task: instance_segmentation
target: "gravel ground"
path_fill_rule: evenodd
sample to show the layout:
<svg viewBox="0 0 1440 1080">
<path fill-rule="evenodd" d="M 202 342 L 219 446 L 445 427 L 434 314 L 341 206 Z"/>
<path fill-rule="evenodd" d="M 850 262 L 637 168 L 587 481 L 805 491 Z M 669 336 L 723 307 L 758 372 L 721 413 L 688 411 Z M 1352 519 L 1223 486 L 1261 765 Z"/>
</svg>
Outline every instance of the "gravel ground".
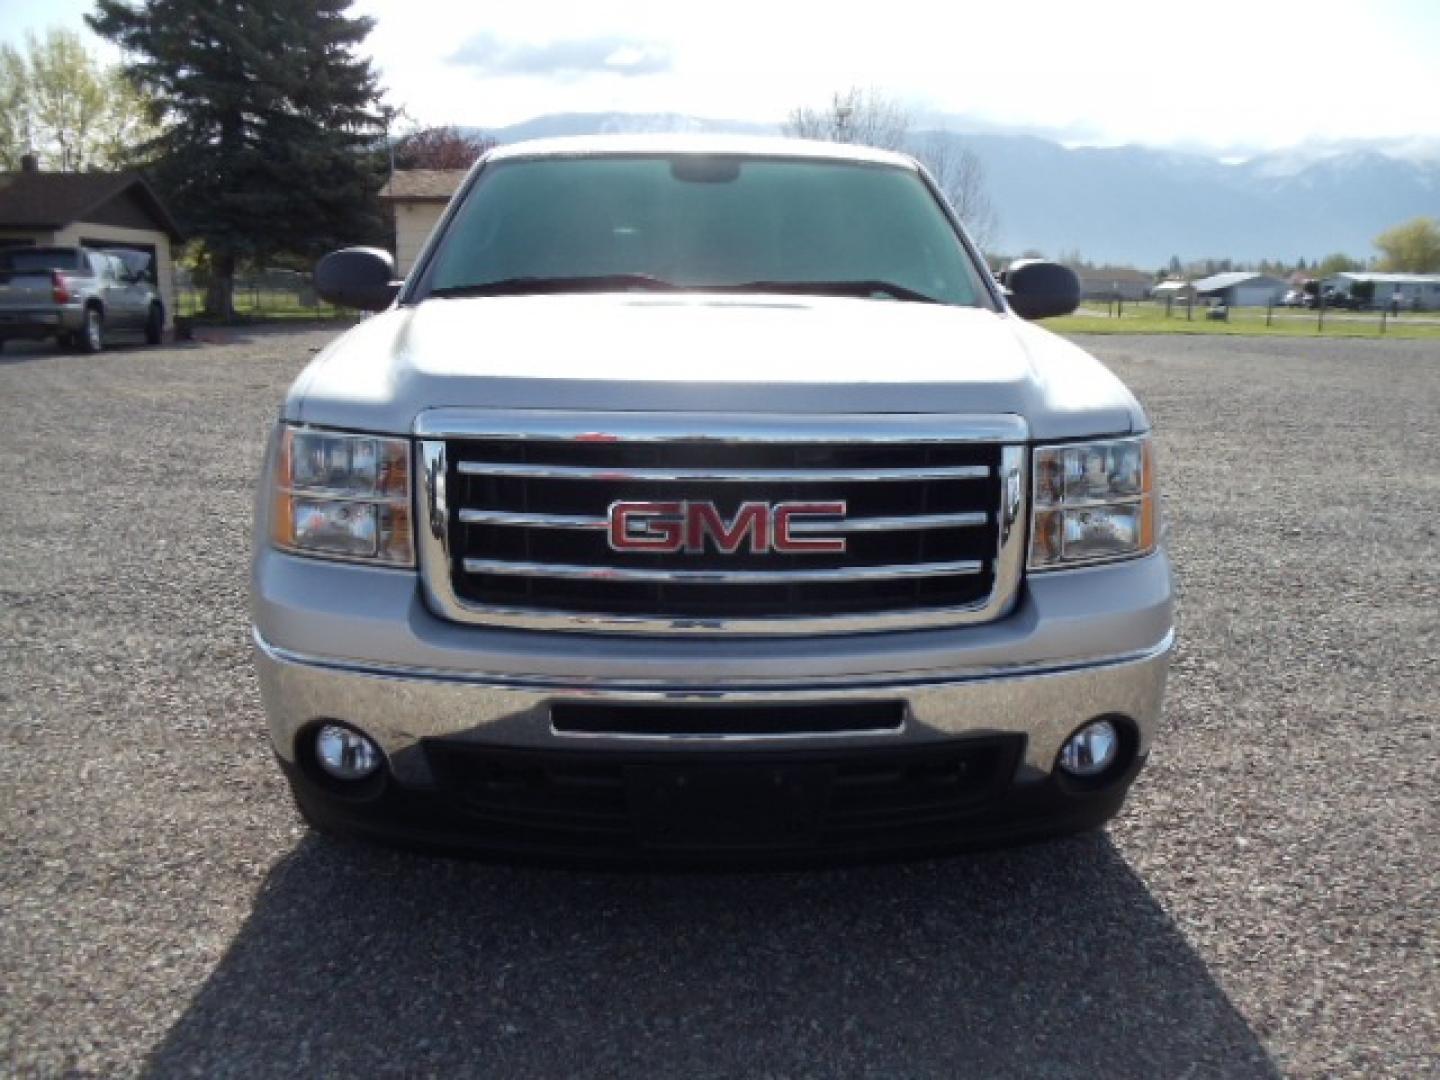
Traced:
<svg viewBox="0 0 1440 1080">
<path fill-rule="evenodd" d="M 251 491 L 263 435 L 286 385 L 328 331 L 288 331 L 202 347 L 117 351 L 93 359 L 11 347 L 0 358 L 0 458 L 9 477 L 0 524 L 0 1062 L 17 1075 L 890 1075 L 1219 1077 L 1440 1075 L 1440 829 L 1436 800 L 1440 578 L 1440 344 L 1426 343 L 1111 337 L 1090 343 L 1138 392 L 1156 419 L 1182 589 L 1182 637 L 1162 740 L 1125 813 L 1105 834 L 951 860 L 795 874 L 628 876 L 486 866 L 317 841 L 297 823 L 268 752 L 248 651 L 245 581 Z"/>
</svg>

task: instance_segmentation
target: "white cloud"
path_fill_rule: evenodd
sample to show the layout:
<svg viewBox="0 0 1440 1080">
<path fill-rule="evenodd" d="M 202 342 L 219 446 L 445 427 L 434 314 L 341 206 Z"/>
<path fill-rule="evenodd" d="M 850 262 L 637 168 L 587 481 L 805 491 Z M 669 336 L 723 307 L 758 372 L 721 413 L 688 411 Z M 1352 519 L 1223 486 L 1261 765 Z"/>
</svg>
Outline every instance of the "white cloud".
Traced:
<svg viewBox="0 0 1440 1080">
<path fill-rule="evenodd" d="M 832 90 L 852 85 L 877 86 L 929 113 L 961 114 L 1099 141 L 1230 147 L 1284 145 L 1319 135 L 1392 137 L 1440 134 L 1440 64 L 1440 6 L 1423 1 L 1362 4 L 1349 0 L 1311 0 L 1304 6 L 1259 3 L 1219 15 L 1189 6 L 1126 2 L 1102 5 L 1033 1 L 1020 17 L 1013 6 L 891 0 L 881 7 L 733 0 L 720 8 L 617 0 L 604 4 L 547 1 L 466 9 L 443 0 L 362 0 L 361 7 L 379 19 L 371 44 L 395 99 L 427 123 L 500 124 L 554 111 L 672 111 L 777 122 L 796 104 L 822 102 Z M 525 43 L 527 59 L 488 67 L 451 63 L 456 44 L 481 36 L 494 43 Z M 563 60 L 574 45 L 609 45 L 549 71 L 541 60 Z"/>
<path fill-rule="evenodd" d="M 779 122 L 794 105 L 823 102 L 833 90 L 855 85 L 880 87 L 922 111 L 1020 125 L 1075 140 L 1245 149 L 1295 144 L 1309 138 L 1440 138 L 1440 3 L 1430 0 L 1308 0 L 1302 5 L 1266 1 L 1222 10 L 1127 0 L 1088 5 L 1066 0 L 1031 0 L 1025 6 L 890 0 L 882 5 L 736 0 L 705 6 L 646 0 L 531 0 L 527 3 L 467 5 L 448 0 L 359 0 L 355 10 L 377 17 L 377 26 L 368 43 L 394 102 L 425 123 L 496 125 L 558 111 L 684 112 L 717 117 Z M 92 0 L 3 0 L 0 40 L 53 24 L 79 28 Z M 477 40 L 489 50 L 466 56 Z"/>
<path fill-rule="evenodd" d="M 611 73 L 634 76 L 657 74 L 669 70 L 671 63 L 669 52 L 664 46 L 608 35 L 593 37 L 564 38 L 538 43 L 505 40 L 483 31 L 469 39 L 449 59 L 450 63 L 471 68 L 484 77 L 513 75 L 573 79 L 596 73 Z"/>
</svg>

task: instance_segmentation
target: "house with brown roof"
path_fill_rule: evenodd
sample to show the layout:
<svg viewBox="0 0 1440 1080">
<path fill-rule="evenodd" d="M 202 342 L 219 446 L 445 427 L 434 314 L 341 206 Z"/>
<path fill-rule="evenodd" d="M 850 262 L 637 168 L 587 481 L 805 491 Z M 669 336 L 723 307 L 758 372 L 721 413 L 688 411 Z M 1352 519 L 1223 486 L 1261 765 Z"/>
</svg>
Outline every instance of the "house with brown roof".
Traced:
<svg viewBox="0 0 1440 1080">
<path fill-rule="evenodd" d="M 0 173 L 0 247 L 22 245 L 55 246 L 121 247 L 151 254 L 151 268 L 163 297 L 168 323 L 172 320 L 175 306 L 172 246 L 184 239 L 180 229 L 150 185 L 136 172 L 53 173 L 39 171 L 34 158 L 27 155 L 19 172 Z"/>
<path fill-rule="evenodd" d="M 397 170 L 380 193 L 380 199 L 391 207 L 395 222 L 397 270 L 402 276 L 408 274 L 425 242 L 468 172 L 464 169 L 442 170 Z"/>
</svg>

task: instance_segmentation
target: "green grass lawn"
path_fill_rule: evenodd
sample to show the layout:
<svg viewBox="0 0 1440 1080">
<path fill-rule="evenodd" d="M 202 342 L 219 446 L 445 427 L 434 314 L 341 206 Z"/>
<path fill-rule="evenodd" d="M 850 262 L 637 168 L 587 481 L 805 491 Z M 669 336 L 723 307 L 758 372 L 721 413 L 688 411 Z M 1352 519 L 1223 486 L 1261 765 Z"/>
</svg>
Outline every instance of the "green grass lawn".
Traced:
<svg viewBox="0 0 1440 1080">
<path fill-rule="evenodd" d="M 232 297 L 237 318 L 249 322 L 276 320 L 308 320 L 353 319 L 356 313 L 350 310 L 337 308 L 327 303 L 317 302 L 310 306 L 303 306 L 295 292 L 237 288 Z M 177 296 L 177 315 L 184 317 L 197 317 L 203 304 L 204 295 L 194 290 L 181 290 Z"/>
<path fill-rule="evenodd" d="M 1322 331 L 1316 312 L 1296 309 L 1276 309 L 1267 327 L 1265 308 L 1232 309 L 1228 321 L 1206 319 L 1204 309 L 1196 307 L 1193 320 L 1186 320 L 1183 307 L 1176 307 L 1168 318 L 1162 306 L 1125 303 L 1123 316 L 1113 316 L 1104 304 L 1087 303 L 1073 315 L 1044 321 L 1046 328 L 1062 334 L 1194 334 L 1304 337 L 1348 337 L 1377 338 L 1382 336 L 1380 312 L 1326 311 Z M 1386 320 L 1383 336 L 1407 339 L 1440 339 L 1440 313 L 1431 312 L 1417 315 L 1407 314 Z"/>
</svg>

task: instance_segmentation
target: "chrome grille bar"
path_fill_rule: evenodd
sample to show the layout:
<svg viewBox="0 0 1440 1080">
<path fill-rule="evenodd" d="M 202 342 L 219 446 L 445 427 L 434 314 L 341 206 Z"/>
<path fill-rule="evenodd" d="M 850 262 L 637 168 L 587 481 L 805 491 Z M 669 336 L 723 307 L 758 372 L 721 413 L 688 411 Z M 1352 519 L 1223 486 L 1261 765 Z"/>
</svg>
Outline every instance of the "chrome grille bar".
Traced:
<svg viewBox="0 0 1440 1080">
<path fill-rule="evenodd" d="M 603 516 L 547 514 L 514 512 L 501 510 L 463 508 L 458 511 L 458 519 L 465 524 L 553 529 L 602 530 L 608 529 L 608 519 Z"/>
<path fill-rule="evenodd" d="M 856 566 L 828 569 L 776 571 L 677 569 L 652 570 L 647 569 L 465 558 L 462 565 L 466 573 L 529 577 L 545 577 L 578 580 L 710 584 L 781 584 L 807 582 L 854 582 L 978 574 L 984 565 L 979 561 L 961 561 L 880 566 Z"/>
<path fill-rule="evenodd" d="M 605 482 L 640 481 L 679 481 L 811 483 L 876 482 L 984 479 L 990 476 L 992 470 L 986 466 L 948 466 L 913 468 L 869 468 L 834 470 L 675 468 L 619 468 L 483 462 L 462 460 L 455 465 L 461 474 L 506 478 L 587 480 Z"/>
<path fill-rule="evenodd" d="M 783 415 L 677 412 L 579 412 L 543 409 L 477 412 L 473 410 L 437 409 L 420 413 L 412 430 L 419 438 L 564 443 L 708 443 L 726 445 L 808 443 L 830 443 L 848 445 L 987 443 L 1022 443 L 1028 436 L 1028 427 L 1020 416 L 1005 414 L 922 413 L 790 414 Z"/>
<path fill-rule="evenodd" d="M 795 521 L 789 526 L 793 534 L 820 533 L 828 534 L 980 527 L 987 523 L 989 515 L 983 512 L 886 517 L 854 518 L 835 521 Z M 458 511 L 459 520 L 466 524 L 554 529 L 603 530 L 608 529 L 608 519 L 602 516 L 543 514 L 473 508 L 463 508 Z"/>
</svg>

